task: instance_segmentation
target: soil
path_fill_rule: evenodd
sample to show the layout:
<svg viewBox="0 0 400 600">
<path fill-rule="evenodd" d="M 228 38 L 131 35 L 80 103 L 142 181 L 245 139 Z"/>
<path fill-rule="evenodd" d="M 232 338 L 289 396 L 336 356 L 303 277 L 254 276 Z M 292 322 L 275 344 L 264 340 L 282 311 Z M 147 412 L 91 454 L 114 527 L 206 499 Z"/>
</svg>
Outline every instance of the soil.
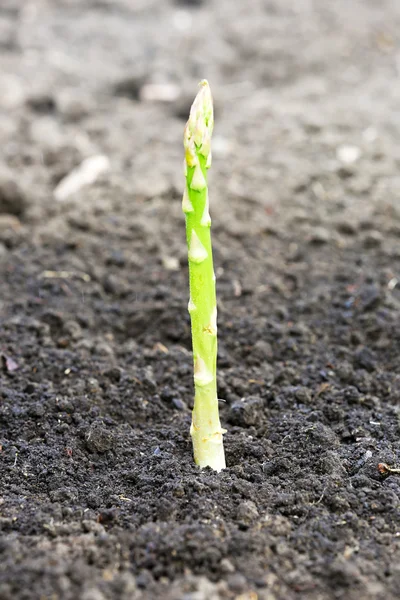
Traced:
<svg viewBox="0 0 400 600">
<path fill-rule="evenodd" d="M 388 600 L 400 597 L 399 475 L 378 470 L 378 464 L 400 465 L 400 145 L 400 5 L 398 0 L 319 0 L 186 1 L 156 0 L 2 0 L 0 7 L 0 558 L 0 600 L 326 600 Z M 185 236 L 180 204 L 182 188 L 182 130 L 199 78 L 208 77 L 215 97 L 216 122 L 210 192 L 219 313 L 219 394 L 228 468 L 220 474 L 193 465 L 189 432 L 193 391 Z M 103 170 L 92 183 L 60 198 L 58 184 L 85 159 L 102 154 Z"/>
</svg>

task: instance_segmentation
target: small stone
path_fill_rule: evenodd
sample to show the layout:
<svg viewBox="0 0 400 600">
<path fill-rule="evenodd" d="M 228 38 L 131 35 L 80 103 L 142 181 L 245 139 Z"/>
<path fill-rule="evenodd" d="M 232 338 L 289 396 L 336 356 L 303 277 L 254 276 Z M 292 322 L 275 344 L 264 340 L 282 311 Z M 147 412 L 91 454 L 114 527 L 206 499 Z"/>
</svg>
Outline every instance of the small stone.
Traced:
<svg viewBox="0 0 400 600">
<path fill-rule="evenodd" d="M 0 173 L 0 213 L 10 214 L 19 217 L 23 215 L 27 207 L 27 200 L 25 195 L 13 176 L 7 173 Z"/>
<path fill-rule="evenodd" d="M 67 120 L 73 122 L 79 121 L 88 115 L 93 109 L 93 104 L 89 97 L 80 93 L 75 89 L 67 90 L 62 91 L 57 98 L 57 107 L 60 114 Z"/>
<path fill-rule="evenodd" d="M 29 96 L 26 101 L 29 108 L 31 108 L 34 112 L 42 114 L 46 114 L 55 112 L 56 108 L 56 104 L 54 98 L 50 93 L 44 92 L 37 92 Z"/>
<path fill-rule="evenodd" d="M 330 233 L 326 228 L 320 227 L 316 227 L 311 233 L 309 239 L 310 244 L 319 245 L 325 244 L 329 242 L 331 238 L 331 234 Z"/>
<path fill-rule="evenodd" d="M 371 249 L 376 248 L 381 246 L 383 241 L 383 235 L 378 231 L 370 231 L 364 236 L 363 240 L 363 244 L 366 249 Z"/>
<path fill-rule="evenodd" d="M 146 79 L 146 75 L 141 73 L 137 73 L 125 77 L 115 84 L 114 89 L 114 95 L 119 96 L 126 97 L 136 101 L 140 100 L 141 90 L 145 83 Z"/>
<path fill-rule="evenodd" d="M 111 449 L 114 441 L 114 437 L 112 433 L 106 429 L 102 422 L 96 421 L 90 426 L 86 439 L 86 447 L 92 452 L 96 452 L 103 453 Z"/>
<path fill-rule="evenodd" d="M 105 530 L 103 525 L 99 522 L 91 520 L 87 518 L 83 520 L 81 524 L 82 530 L 88 533 L 91 532 L 91 533 L 100 534 L 104 533 Z M 100 513 L 99 518 L 100 519 L 101 518 L 101 514 Z"/>
<path fill-rule="evenodd" d="M 114 383 L 118 383 L 121 379 L 122 371 L 122 369 L 118 367 L 112 367 L 104 372 L 104 374 L 108 379 Z"/>
<path fill-rule="evenodd" d="M 32 404 L 29 409 L 28 413 L 31 417 L 39 419 L 45 414 L 45 409 L 43 405 L 41 403 L 37 402 L 37 403 Z"/>
<path fill-rule="evenodd" d="M 371 285 L 364 290 L 361 295 L 361 307 L 364 312 L 375 310 L 380 305 L 383 300 L 381 293 L 381 291 L 379 287 L 375 285 Z"/>
<path fill-rule="evenodd" d="M 173 398 L 172 401 L 173 406 L 178 410 L 183 411 L 187 410 L 187 406 L 185 402 L 182 399 L 178 398 Z"/>
<path fill-rule="evenodd" d="M 247 581 L 243 574 L 237 573 L 235 573 L 229 576 L 228 575 L 227 582 L 229 587 L 234 593 L 239 594 L 244 592 L 248 587 Z"/>
<path fill-rule="evenodd" d="M 154 84 L 149 83 L 142 86 L 139 91 L 139 97 L 141 101 L 146 102 L 152 102 L 171 103 L 177 100 L 180 95 L 180 87 L 177 85 L 172 83 Z"/>
<path fill-rule="evenodd" d="M 137 589 L 136 580 L 133 574 L 128 571 L 123 572 L 115 575 L 113 586 L 120 595 L 121 600 L 128 599 L 132 600 L 136 597 L 136 593 Z"/>
<path fill-rule="evenodd" d="M 97 588 L 92 587 L 90 588 L 85 590 L 81 596 L 81 600 L 106 600 L 106 599 L 103 593 Z"/>
<path fill-rule="evenodd" d="M 144 589 L 148 587 L 151 583 L 152 581 L 152 577 L 150 572 L 146 570 L 142 570 L 138 575 L 136 579 L 137 585 L 139 588 Z"/>
<path fill-rule="evenodd" d="M 42 322 L 43 322 L 49 326 L 51 331 L 59 330 L 63 328 L 64 320 L 63 314 L 53 309 L 49 309 L 44 311 L 41 318 Z"/>
<path fill-rule="evenodd" d="M 357 367 L 364 369 L 368 372 L 371 372 L 375 370 L 377 365 L 376 357 L 373 351 L 366 347 L 363 347 L 356 351 L 354 358 L 354 362 Z"/>
<path fill-rule="evenodd" d="M 113 356 L 114 352 L 112 348 L 107 342 L 103 341 L 99 341 L 93 345 L 93 353 L 98 355 L 100 356 L 109 357 Z"/>
<path fill-rule="evenodd" d="M 308 405 L 312 403 L 312 396 L 311 392 L 308 388 L 304 387 L 298 387 L 295 391 L 295 398 L 301 403 Z"/>
<path fill-rule="evenodd" d="M 103 283 L 103 288 L 106 293 L 120 297 L 126 296 L 130 292 L 130 287 L 127 281 L 122 277 L 110 273 L 105 276 Z"/>
<path fill-rule="evenodd" d="M 258 340 L 255 344 L 253 348 L 252 353 L 256 358 L 263 360 L 270 360 L 273 356 L 273 352 L 272 347 L 270 343 L 264 340 Z"/>
<path fill-rule="evenodd" d="M 99 177 L 110 169 L 110 162 L 107 156 L 103 155 L 95 155 L 84 160 L 79 166 L 74 169 L 65 177 L 58 184 L 54 191 L 54 196 L 57 201 L 64 201 L 78 192 L 82 187 L 91 185 L 96 182 Z"/>
<path fill-rule="evenodd" d="M 64 331 L 66 335 L 75 340 L 81 339 L 82 335 L 82 331 L 81 327 L 78 322 L 71 320 L 65 323 L 63 327 L 63 331 Z"/>
<path fill-rule="evenodd" d="M 7 259 L 8 255 L 8 251 L 5 245 L 1 242 L 0 243 L 0 262 L 1 262 Z"/>
<path fill-rule="evenodd" d="M 245 427 L 257 424 L 261 420 L 263 411 L 263 400 L 259 397 L 255 396 L 251 396 L 235 402 L 231 405 L 228 414 L 228 421 L 233 424 Z"/>
<path fill-rule="evenodd" d="M 345 361 L 339 364 L 338 364 L 336 368 L 336 372 L 340 380 L 344 382 L 350 382 L 353 376 L 353 368 L 351 364 L 347 361 Z"/>
<path fill-rule="evenodd" d="M 162 263 L 165 269 L 171 271 L 178 271 L 180 267 L 179 264 L 179 260 L 178 258 L 173 256 L 163 255 L 162 258 Z"/>
<path fill-rule="evenodd" d="M 220 563 L 220 566 L 221 570 L 225 573 L 234 573 L 236 569 L 235 568 L 231 561 L 227 558 L 223 558 Z"/>
<path fill-rule="evenodd" d="M 362 396 L 361 395 L 358 389 L 354 386 L 350 385 L 344 389 L 343 394 L 344 399 L 350 404 L 355 404 L 359 403 Z"/>
<path fill-rule="evenodd" d="M 313 443 L 318 445 L 322 447 L 326 447 L 331 448 L 338 445 L 338 440 L 336 435 L 334 431 L 329 427 L 319 422 L 315 422 L 307 431 L 307 435 L 309 440 Z"/>
<path fill-rule="evenodd" d="M 336 155 L 338 159 L 341 163 L 345 165 L 349 165 L 354 163 L 358 161 L 361 156 L 361 150 L 359 147 L 352 145 L 344 145 L 337 148 Z"/>
<path fill-rule="evenodd" d="M 355 235 L 357 232 L 357 224 L 354 222 L 346 220 L 341 220 L 336 223 L 336 228 L 338 232 L 347 235 Z"/>
<path fill-rule="evenodd" d="M 238 506 L 237 513 L 237 517 L 238 521 L 248 525 L 249 524 L 257 519 L 259 515 L 256 505 L 253 501 L 248 500 L 243 502 Z"/>
<path fill-rule="evenodd" d="M 0 214 L 0 233 L 4 233 L 8 231 L 17 231 L 21 226 L 21 221 L 15 217 L 9 214 L 3 215 Z"/>
<path fill-rule="evenodd" d="M 34 393 L 38 390 L 40 389 L 40 384 L 39 384 L 35 382 L 28 382 L 24 389 L 24 392 L 29 395 L 33 394 Z"/>
<path fill-rule="evenodd" d="M 0 241 L 6 250 L 12 248 L 16 245 L 18 238 L 19 233 L 18 233 L 22 226 L 18 218 L 12 215 L 6 214 L 0 214 Z M 6 258 L 7 254 L 4 254 L 3 258 Z"/>
<path fill-rule="evenodd" d="M 86 389 L 89 394 L 99 393 L 101 390 L 99 383 L 97 379 L 92 377 L 89 377 L 86 383 Z"/>
</svg>

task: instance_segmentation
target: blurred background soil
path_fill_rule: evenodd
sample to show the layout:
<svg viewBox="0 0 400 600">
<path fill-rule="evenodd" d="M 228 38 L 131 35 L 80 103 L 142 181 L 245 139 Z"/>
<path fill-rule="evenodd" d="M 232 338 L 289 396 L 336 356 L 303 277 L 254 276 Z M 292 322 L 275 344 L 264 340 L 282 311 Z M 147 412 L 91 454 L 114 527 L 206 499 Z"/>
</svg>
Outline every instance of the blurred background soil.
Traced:
<svg viewBox="0 0 400 600">
<path fill-rule="evenodd" d="M 400 597 L 399 477 L 380 475 L 377 464 L 399 465 L 400 333 L 400 5 L 398 0 L 213 0 L 0 0 L 0 600 L 328 600 L 388 600 Z M 208 78 L 214 94 L 216 119 L 210 189 L 219 315 L 219 387 L 228 469 L 219 475 L 193 466 L 189 430 L 193 391 L 184 222 L 180 204 L 182 189 L 182 131 L 199 79 Z"/>
</svg>

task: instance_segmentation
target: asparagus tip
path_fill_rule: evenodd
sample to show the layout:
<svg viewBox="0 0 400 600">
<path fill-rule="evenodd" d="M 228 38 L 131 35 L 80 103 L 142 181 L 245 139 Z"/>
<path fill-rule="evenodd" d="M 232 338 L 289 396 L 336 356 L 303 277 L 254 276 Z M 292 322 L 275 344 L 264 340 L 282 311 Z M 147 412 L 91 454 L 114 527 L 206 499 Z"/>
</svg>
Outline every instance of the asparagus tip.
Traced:
<svg viewBox="0 0 400 600">
<path fill-rule="evenodd" d="M 208 82 L 204 79 L 199 84 L 200 88 L 191 107 L 189 118 L 186 125 L 184 133 L 184 144 L 187 164 L 191 167 L 198 164 L 196 150 L 207 159 L 210 153 L 211 137 L 214 123 L 213 118 L 213 100 Z"/>
</svg>

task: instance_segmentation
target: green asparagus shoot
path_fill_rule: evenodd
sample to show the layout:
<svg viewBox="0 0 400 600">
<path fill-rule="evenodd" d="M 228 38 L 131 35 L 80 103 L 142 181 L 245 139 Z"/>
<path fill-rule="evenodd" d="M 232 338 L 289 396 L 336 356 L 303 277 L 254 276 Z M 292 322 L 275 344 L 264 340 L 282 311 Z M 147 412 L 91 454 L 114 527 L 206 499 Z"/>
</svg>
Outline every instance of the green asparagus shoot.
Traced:
<svg viewBox="0 0 400 600">
<path fill-rule="evenodd" d="M 209 211 L 207 172 L 211 164 L 211 138 L 213 127 L 213 102 L 208 82 L 204 79 L 200 84 L 200 89 L 192 105 L 184 133 L 185 158 L 184 163 L 186 180 L 182 203 L 182 208 L 186 218 L 186 235 L 188 252 L 190 297 L 188 307 L 191 319 L 194 372 L 195 397 L 192 415 L 191 434 L 195 462 L 202 468 L 208 466 L 217 471 L 225 468 L 225 460 L 223 444 L 223 434 L 225 430 L 221 428 L 218 405 L 216 378 L 217 340 L 217 314 L 215 281 L 210 230 L 211 222 Z"/>
</svg>

